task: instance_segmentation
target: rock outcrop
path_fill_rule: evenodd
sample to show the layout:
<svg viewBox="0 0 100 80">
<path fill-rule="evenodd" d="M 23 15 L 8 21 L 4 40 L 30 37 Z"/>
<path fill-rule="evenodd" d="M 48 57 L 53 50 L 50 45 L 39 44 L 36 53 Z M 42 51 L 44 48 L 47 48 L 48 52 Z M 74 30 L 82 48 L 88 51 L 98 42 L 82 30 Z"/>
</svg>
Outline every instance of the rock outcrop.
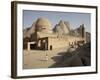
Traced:
<svg viewBox="0 0 100 80">
<path fill-rule="evenodd" d="M 90 51 L 91 46 L 90 48 L 90 43 L 88 43 L 76 49 L 75 51 L 62 53 L 61 57 L 62 59 L 58 62 L 60 63 L 57 62 L 51 66 L 49 67 L 69 67 L 82 66 L 90 66 L 91 64 L 91 51 L 90 53 L 91 49 Z M 57 60 L 57 57 L 56 58 Z M 55 59 L 55 61 L 56 61 L 56 60 Z"/>
<path fill-rule="evenodd" d="M 31 37 L 31 33 L 32 35 L 35 31 L 35 22 L 34 21 L 32 25 L 31 26 L 31 27 L 24 29 L 23 33 L 23 37 L 26 38 L 26 37 L 30 38 Z"/>
<path fill-rule="evenodd" d="M 57 24 L 56 25 L 53 29 L 54 32 L 60 34 L 68 34 L 70 31 L 70 26 L 69 22 L 64 21 L 60 20 L 61 21 Z"/>
</svg>

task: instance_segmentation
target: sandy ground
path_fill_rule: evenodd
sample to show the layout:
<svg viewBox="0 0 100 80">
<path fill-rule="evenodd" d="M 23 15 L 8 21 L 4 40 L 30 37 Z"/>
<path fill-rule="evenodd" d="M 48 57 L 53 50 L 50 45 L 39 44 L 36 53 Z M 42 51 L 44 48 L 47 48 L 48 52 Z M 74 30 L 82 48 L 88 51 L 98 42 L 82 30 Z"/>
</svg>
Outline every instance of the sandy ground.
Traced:
<svg viewBox="0 0 100 80">
<path fill-rule="evenodd" d="M 32 50 L 30 51 L 24 50 L 23 64 L 23 68 L 26 69 L 40 68 L 47 68 L 53 65 L 54 63 L 55 65 L 55 60 L 53 58 L 57 56 L 58 57 L 59 56 L 59 59 L 56 59 L 56 63 L 58 60 L 58 62 L 62 59 L 61 55 L 59 55 L 59 53 L 62 54 L 60 53 L 67 52 L 68 48 L 67 46 L 66 48 L 62 48 L 53 50 L 49 51 L 51 50 L 44 51 L 42 50 Z"/>
<path fill-rule="evenodd" d="M 90 66 L 91 64 L 91 59 L 90 44 L 88 43 L 86 44 L 85 44 L 76 48 L 77 47 L 72 48 L 71 46 L 70 48 L 68 47 L 64 48 L 56 49 L 50 51 L 50 50 L 45 51 L 41 50 L 32 50 L 30 51 L 24 50 L 24 54 L 22 55 L 24 55 L 23 60 L 23 68 L 26 69 L 42 68 L 48 68 L 63 67 L 68 67 L 83 66 Z"/>
</svg>

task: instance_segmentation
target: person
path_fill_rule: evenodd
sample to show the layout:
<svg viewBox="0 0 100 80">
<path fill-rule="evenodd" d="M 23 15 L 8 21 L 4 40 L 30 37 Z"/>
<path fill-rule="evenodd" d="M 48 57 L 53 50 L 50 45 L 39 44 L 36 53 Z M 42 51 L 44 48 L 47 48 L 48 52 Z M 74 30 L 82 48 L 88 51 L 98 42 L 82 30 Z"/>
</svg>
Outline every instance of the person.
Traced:
<svg viewBox="0 0 100 80">
<path fill-rule="evenodd" d="M 48 59 L 48 54 L 46 52 L 46 57 L 45 58 L 47 62 Z"/>
<path fill-rule="evenodd" d="M 48 55 L 46 51 L 47 49 L 47 43 L 45 43 L 44 52 L 45 50 L 45 58 L 46 62 L 48 59 Z"/>
</svg>

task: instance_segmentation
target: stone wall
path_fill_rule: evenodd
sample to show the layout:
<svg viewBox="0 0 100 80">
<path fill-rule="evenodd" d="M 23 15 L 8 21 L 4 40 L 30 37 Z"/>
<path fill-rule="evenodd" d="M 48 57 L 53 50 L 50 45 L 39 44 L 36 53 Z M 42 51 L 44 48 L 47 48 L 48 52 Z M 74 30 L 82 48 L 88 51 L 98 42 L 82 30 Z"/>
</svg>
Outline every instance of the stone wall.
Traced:
<svg viewBox="0 0 100 80">
<path fill-rule="evenodd" d="M 48 48 L 49 50 L 51 45 L 52 45 L 52 49 L 54 49 L 66 47 L 66 48 L 70 46 L 70 44 L 73 44 L 73 46 L 75 42 L 85 41 L 85 39 L 80 37 L 67 36 L 66 38 L 55 38 L 57 37 L 53 38 L 48 38 Z"/>
<path fill-rule="evenodd" d="M 49 50 L 51 45 L 52 47 L 52 49 L 62 48 L 63 47 L 67 47 L 69 45 L 67 40 L 66 40 L 62 38 L 48 38 L 48 48 Z"/>
</svg>

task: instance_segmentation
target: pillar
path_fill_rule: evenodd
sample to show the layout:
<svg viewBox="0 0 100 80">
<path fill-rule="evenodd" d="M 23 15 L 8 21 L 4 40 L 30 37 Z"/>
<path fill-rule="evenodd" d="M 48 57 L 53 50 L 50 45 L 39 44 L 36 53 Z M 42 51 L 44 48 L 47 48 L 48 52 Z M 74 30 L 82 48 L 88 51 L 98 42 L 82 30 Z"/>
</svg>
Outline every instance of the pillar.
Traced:
<svg viewBox="0 0 100 80">
<path fill-rule="evenodd" d="M 29 41 L 27 46 L 29 47 L 26 49 L 30 50 L 30 44 Z"/>
</svg>

